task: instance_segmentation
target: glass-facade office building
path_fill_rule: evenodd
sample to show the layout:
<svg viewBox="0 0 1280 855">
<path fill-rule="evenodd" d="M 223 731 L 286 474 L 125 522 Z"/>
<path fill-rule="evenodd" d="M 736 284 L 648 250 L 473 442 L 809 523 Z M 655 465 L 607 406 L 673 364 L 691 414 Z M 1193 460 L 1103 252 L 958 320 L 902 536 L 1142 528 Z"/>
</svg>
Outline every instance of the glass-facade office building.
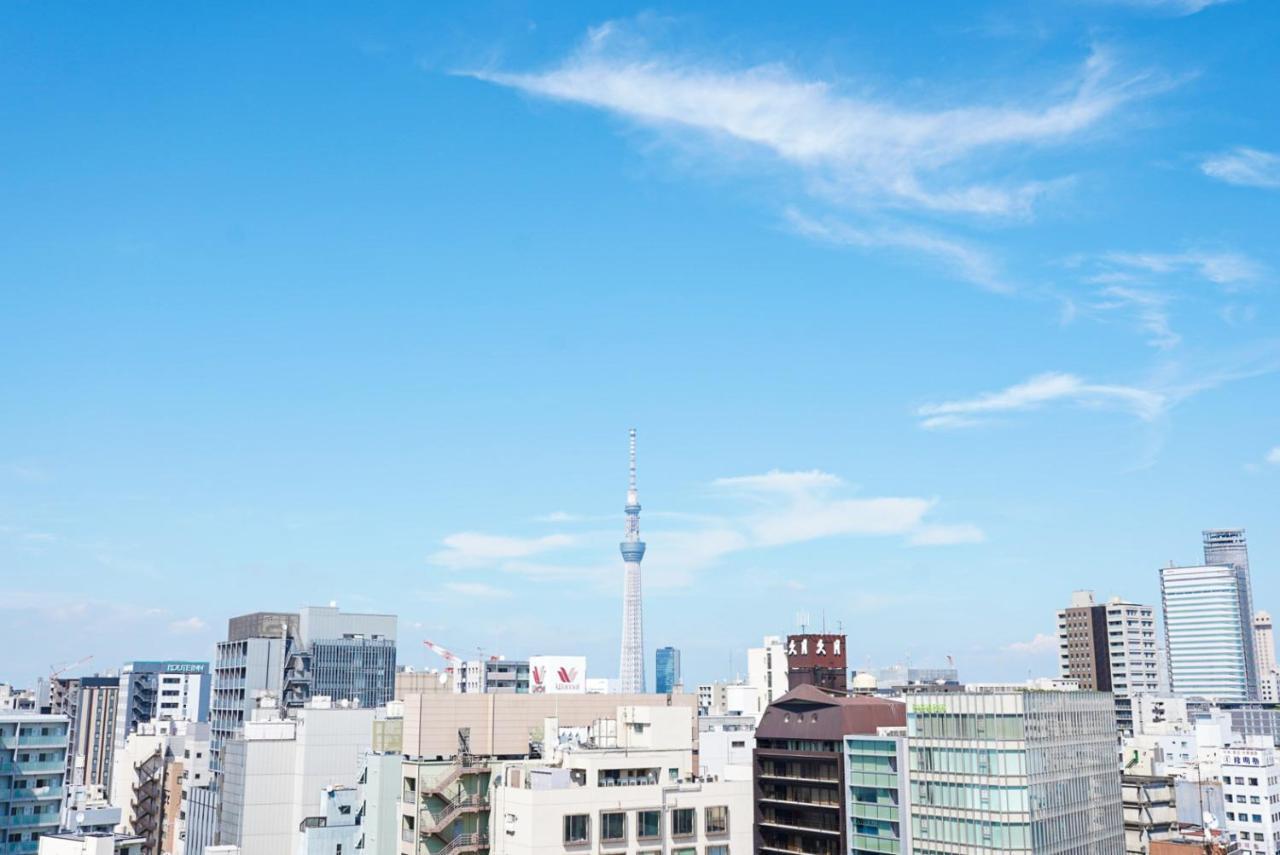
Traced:
<svg viewBox="0 0 1280 855">
<path fill-rule="evenodd" d="M 656 649 L 655 658 L 655 689 L 658 694 L 668 694 L 674 692 L 681 681 L 680 651 L 672 646 Z"/>
<path fill-rule="evenodd" d="M 881 777 L 885 790 L 867 804 L 895 809 L 872 814 L 859 826 L 858 790 L 850 777 L 851 852 L 912 852 L 922 855 L 1001 852 L 1073 855 L 1123 855 L 1125 848 L 1120 779 L 1116 769 L 1115 714 L 1110 693 L 1017 691 L 1011 692 L 961 692 L 913 695 L 908 702 L 905 762 L 906 785 L 892 777 Z M 861 837 L 896 837 L 898 848 L 852 848 Z M 898 822 L 897 835 L 861 834 L 860 830 L 889 829 Z M 876 775 L 900 775 L 901 760 L 895 770 L 879 770 Z M 902 794 L 895 805 L 892 793 Z"/>
<path fill-rule="evenodd" d="M 1161 568 L 1161 589 L 1167 654 L 1172 690 L 1179 695 L 1204 697 L 1220 701 L 1248 701 L 1256 697 L 1256 683 L 1251 676 L 1253 657 L 1252 614 L 1246 611 L 1248 579 L 1247 570 L 1227 565 L 1182 566 Z"/>
</svg>

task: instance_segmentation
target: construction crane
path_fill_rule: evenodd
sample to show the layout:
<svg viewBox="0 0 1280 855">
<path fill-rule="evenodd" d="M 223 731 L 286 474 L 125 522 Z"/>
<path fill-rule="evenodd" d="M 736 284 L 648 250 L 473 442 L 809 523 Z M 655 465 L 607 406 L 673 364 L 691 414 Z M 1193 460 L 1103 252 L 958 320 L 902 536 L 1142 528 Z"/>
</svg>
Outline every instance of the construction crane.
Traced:
<svg viewBox="0 0 1280 855">
<path fill-rule="evenodd" d="M 444 671 L 446 675 L 446 679 L 453 677 L 458 680 L 462 680 L 463 660 L 451 651 L 444 647 L 429 640 L 424 640 L 424 645 L 445 660 L 446 664 Z"/>
<path fill-rule="evenodd" d="M 50 671 L 49 678 L 50 682 L 62 674 L 73 669 L 85 664 L 95 657 L 92 655 L 88 655 L 73 663 L 62 665 L 61 667 L 54 665 L 50 665 Z"/>
</svg>

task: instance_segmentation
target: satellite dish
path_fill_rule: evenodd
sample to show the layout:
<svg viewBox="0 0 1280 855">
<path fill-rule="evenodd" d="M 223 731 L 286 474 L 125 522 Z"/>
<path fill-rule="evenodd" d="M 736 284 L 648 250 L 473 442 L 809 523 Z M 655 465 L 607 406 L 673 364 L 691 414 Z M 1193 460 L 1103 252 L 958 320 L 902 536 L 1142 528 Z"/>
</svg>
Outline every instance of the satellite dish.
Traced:
<svg viewBox="0 0 1280 855">
<path fill-rule="evenodd" d="M 1205 811 L 1202 817 L 1203 827 L 1207 829 L 1216 829 L 1218 826 L 1218 821 L 1212 812 Z"/>
<path fill-rule="evenodd" d="M 86 814 L 83 812 L 78 812 L 76 815 L 76 821 L 78 825 L 83 825 L 87 818 Z"/>
</svg>

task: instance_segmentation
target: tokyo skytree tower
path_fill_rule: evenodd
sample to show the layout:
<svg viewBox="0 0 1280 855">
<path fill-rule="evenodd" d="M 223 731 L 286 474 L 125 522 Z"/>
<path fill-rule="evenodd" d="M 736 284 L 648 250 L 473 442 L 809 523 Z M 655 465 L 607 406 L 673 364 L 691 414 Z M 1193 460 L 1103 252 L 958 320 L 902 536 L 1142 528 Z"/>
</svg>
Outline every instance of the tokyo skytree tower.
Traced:
<svg viewBox="0 0 1280 855">
<path fill-rule="evenodd" d="M 641 562 L 645 552 L 645 545 L 639 535 L 639 515 L 641 508 L 638 499 L 636 476 L 636 429 L 629 431 L 629 483 L 625 510 L 626 518 L 623 541 L 619 545 L 625 565 L 623 615 L 620 666 L 620 689 L 622 693 L 639 694 L 645 692 L 645 679 L 643 625 L 643 610 L 641 586 Z"/>
</svg>

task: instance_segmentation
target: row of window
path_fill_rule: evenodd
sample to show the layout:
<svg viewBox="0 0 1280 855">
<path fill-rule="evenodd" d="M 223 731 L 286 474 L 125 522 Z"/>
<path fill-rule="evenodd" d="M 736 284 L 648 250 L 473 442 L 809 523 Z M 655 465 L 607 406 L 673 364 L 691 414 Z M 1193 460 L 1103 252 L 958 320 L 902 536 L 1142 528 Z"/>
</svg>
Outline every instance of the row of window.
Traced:
<svg viewBox="0 0 1280 855">
<path fill-rule="evenodd" d="M 602 811 L 600 815 L 600 839 L 602 843 L 622 843 L 628 840 L 628 811 Z M 565 845 L 586 845 L 591 843 L 591 814 L 571 814 L 563 816 L 563 841 Z M 637 840 L 656 840 L 662 837 L 662 812 L 659 808 L 634 811 L 635 832 Z M 685 808 L 675 808 L 670 811 L 671 834 L 673 838 L 697 836 L 697 808 Z M 729 830 L 729 814 L 727 806 L 710 806 L 703 809 L 703 825 L 706 835 L 718 835 L 727 834 Z"/>
</svg>

